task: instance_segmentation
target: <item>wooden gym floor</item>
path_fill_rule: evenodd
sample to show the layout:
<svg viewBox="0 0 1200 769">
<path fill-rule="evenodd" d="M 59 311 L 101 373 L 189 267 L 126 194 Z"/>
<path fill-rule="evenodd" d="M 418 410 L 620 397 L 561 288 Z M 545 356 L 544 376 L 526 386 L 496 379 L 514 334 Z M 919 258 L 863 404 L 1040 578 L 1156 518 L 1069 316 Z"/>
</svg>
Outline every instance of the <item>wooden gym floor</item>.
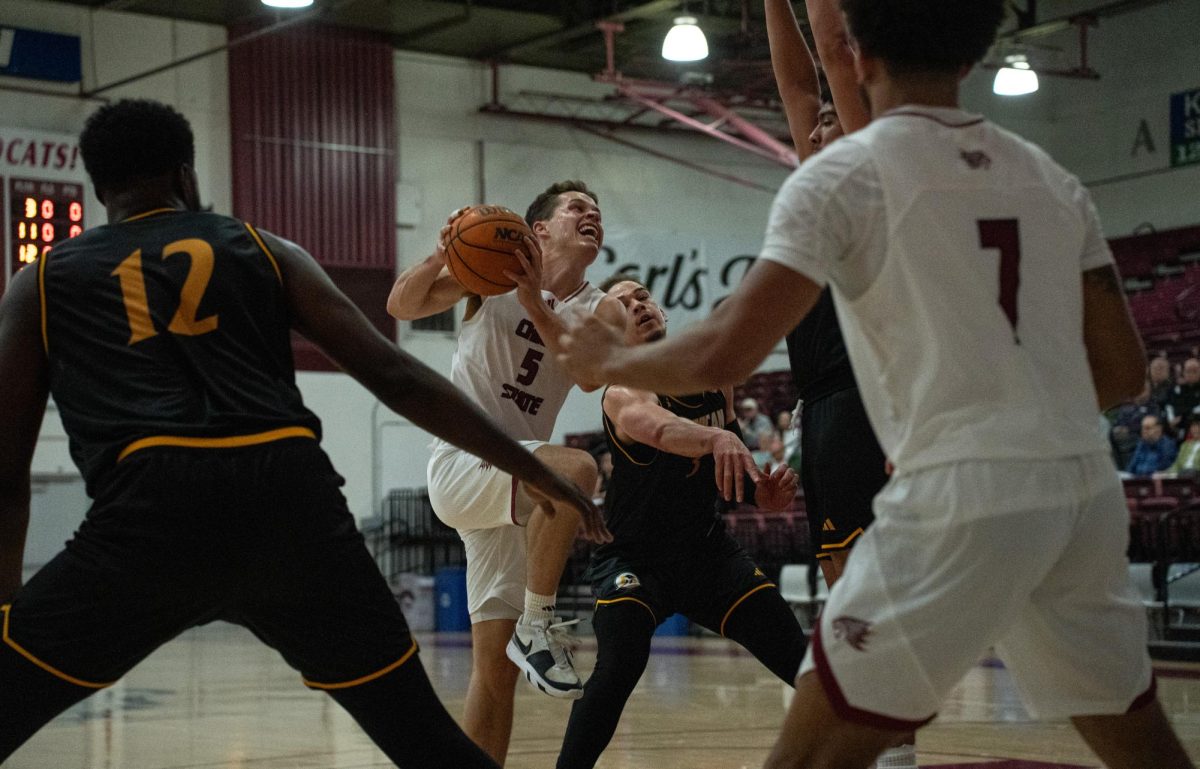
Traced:
<svg viewBox="0 0 1200 769">
<path fill-rule="evenodd" d="M 9 760 L 11 769 L 355 769 L 392 766 L 330 698 L 302 687 L 297 674 L 241 627 L 217 624 L 191 631 L 158 651 L 117 685 L 99 693 L 53 721 Z M 783 715 L 784 687 L 738 647 L 723 639 L 660 638 L 641 683 L 630 700 L 615 739 L 598 766 L 603 769 L 737 769 L 760 766 L 774 740 Z M 1025 714 L 1005 669 L 985 659 L 958 687 L 936 721 L 920 733 L 917 753 L 922 767 L 989 769 L 1057 769 L 1099 766 L 1066 722 L 1035 723 Z M 512 769 L 553 767 L 570 706 L 534 692 L 523 682 L 518 684 L 517 721 L 508 766 Z M 451 713 L 461 714 L 470 665 L 467 636 L 423 634 L 421 658 Z M 1200 665 L 1157 665 L 1160 696 L 1192 755 L 1200 758 Z M 586 639 L 578 660 L 582 671 L 591 671 L 594 646 Z"/>
</svg>

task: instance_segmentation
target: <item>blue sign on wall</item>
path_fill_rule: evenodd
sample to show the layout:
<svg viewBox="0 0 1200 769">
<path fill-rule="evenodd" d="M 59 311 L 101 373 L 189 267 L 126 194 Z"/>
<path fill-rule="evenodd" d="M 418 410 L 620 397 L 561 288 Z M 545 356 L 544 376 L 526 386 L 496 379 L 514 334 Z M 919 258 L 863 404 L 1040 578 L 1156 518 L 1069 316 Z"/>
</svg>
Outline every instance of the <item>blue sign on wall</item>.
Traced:
<svg viewBox="0 0 1200 769">
<path fill-rule="evenodd" d="M 1179 166 L 1200 163 L 1200 88 L 1171 95 L 1170 110 L 1171 166 Z"/>
<path fill-rule="evenodd" d="M 0 26 L 0 75 L 63 82 L 77 82 L 81 80 L 81 46 L 79 37 L 6 26 Z"/>
</svg>

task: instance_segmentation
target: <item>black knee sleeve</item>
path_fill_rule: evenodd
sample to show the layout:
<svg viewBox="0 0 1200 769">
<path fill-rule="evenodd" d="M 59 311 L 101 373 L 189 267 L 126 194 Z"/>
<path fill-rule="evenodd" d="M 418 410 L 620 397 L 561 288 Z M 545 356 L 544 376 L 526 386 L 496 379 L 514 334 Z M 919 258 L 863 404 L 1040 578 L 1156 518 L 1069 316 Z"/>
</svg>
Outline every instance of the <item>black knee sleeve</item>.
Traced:
<svg viewBox="0 0 1200 769">
<path fill-rule="evenodd" d="M 611 739 L 625 704 L 645 669 L 649 656 L 650 642 L 656 623 L 646 607 L 632 600 L 598 606 L 593 621 L 598 649 L 596 665 L 584 688 L 583 697 L 574 703 L 556 769 L 591 769 Z"/>
<path fill-rule="evenodd" d="M 778 677 L 790 685 L 795 685 L 795 679 L 806 650 L 807 643 L 801 627 L 792 610 L 776 589 L 768 588 L 753 593 L 734 609 L 725 625 L 725 636 L 741 644 Z"/>
</svg>

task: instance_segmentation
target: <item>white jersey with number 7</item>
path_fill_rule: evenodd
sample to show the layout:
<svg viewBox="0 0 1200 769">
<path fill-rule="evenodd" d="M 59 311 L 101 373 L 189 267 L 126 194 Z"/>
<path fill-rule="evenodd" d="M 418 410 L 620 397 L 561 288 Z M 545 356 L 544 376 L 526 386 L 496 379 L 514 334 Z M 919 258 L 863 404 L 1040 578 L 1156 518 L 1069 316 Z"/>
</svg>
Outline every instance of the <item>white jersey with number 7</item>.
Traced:
<svg viewBox="0 0 1200 769">
<path fill-rule="evenodd" d="M 840 140 L 800 167 L 782 186 L 772 210 L 761 255 L 832 287 L 852 363 L 870 420 L 888 457 L 902 473 L 959 460 L 1059 458 L 1109 450 L 1097 427 L 1097 406 L 1083 338 L 1082 272 L 1113 262 L 1086 189 L 1038 147 L 976 116 L 955 109 L 905 107 L 881 115 L 866 128 Z"/>
</svg>

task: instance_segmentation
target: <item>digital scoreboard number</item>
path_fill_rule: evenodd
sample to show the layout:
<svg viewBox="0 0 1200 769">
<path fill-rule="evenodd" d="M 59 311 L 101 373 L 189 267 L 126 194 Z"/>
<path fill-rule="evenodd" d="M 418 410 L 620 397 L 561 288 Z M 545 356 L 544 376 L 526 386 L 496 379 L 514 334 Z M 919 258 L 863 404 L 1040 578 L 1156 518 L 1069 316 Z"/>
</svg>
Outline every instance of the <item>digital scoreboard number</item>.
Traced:
<svg viewBox="0 0 1200 769">
<path fill-rule="evenodd" d="M 75 135 L 0 125 L 0 295 L 6 291 L 12 276 L 23 267 L 37 261 L 49 248 L 102 222 L 102 207 L 84 204 L 91 192 Z"/>
<path fill-rule="evenodd" d="M 84 228 L 84 188 L 82 184 L 72 182 L 11 178 L 8 192 L 11 253 L 9 259 L 12 273 L 31 263 L 50 250 L 55 243 L 81 234 Z"/>
</svg>

